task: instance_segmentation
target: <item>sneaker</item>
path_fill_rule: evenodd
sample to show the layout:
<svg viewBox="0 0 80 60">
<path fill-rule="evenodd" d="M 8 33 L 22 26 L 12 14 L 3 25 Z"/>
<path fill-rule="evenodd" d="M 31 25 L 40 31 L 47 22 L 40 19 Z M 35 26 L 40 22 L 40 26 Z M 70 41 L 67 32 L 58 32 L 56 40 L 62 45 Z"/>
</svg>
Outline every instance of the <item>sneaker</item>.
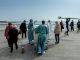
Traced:
<svg viewBox="0 0 80 60">
<path fill-rule="evenodd" d="M 45 52 L 44 50 L 43 54 L 47 53 Z"/>
<path fill-rule="evenodd" d="M 39 55 L 41 52 L 38 52 Z"/>
</svg>

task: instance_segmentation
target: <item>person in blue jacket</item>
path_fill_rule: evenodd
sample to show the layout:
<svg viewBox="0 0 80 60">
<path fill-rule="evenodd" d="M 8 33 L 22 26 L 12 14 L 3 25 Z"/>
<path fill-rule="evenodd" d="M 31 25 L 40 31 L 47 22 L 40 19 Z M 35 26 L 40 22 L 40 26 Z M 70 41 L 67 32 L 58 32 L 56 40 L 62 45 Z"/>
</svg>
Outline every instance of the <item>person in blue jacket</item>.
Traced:
<svg viewBox="0 0 80 60">
<path fill-rule="evenodd" d="M 32 46 L 32 43 L 33 45 L 32 40 L 34 40 L 34 36 L 33 29 L 33 19 L 30 19 L 30 21 L 28 25 L 28 35 L 29 45 L 30 43 Z"/>
<path fill-rule="evenodd" d="M 47 37 L 48 31 L 48 29 L 45 25 L 45 21 L 42 21 L 42 24 L 36 28 L 35 29 L 35 33 L 36 33 L 40 34 L 38 35 L 37 48 L 37 53 L 41 55 L 45 52 L 44 49 L 45 42 Z"/>
</svg>

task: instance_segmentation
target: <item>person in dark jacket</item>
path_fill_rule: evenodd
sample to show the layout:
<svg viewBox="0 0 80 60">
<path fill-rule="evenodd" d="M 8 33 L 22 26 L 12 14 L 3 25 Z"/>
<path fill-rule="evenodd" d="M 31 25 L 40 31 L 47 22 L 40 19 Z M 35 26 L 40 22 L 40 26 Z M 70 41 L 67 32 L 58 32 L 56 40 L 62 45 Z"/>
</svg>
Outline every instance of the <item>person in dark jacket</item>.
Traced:
<svg viewBox="0 0 80 60">
<path fill-rule="evenodd" d="M 18 48 L 17 42 L 18 40 L 18 31 L 15 27 L 11 29 L 10 29 L 8 34 L 9 34 L 10 47 L 11 51 L 10 49 L 11 54 L 13 51 L 13 44 L 15 44 L 17 50 Z"/>
<path fill-rule="evenodd" d="M 26 25 L 26 21 L 24 20 L 22 24 L 21 22 L 20 29 L 20 30 L 22 34 L 22 39 L 23 37 L 24 33 L 25 35 L 25 39 L 27 36 L 26 35 L 27 29 Z"/>
<path fill-rule="evenodd" d="M 70 35 L 68 34 L 69 30 L 69 23 L 70 19 L 66 19 L 66 26 L 67 32 L 66 30 L 65 35 Z"/>
<path fill-rule="evenodd" d="M 71 31 L 74 31 L 74 21 L 72 20 L 71 24 L 70 22 Z"/>
<path fill-rule="evenodd" d="M 64 25 L 62 21 L 62 19 L 60 23 L 61 29 L 61 33 L 62 31 L 63 28 L 64 30 Z"/>
<path fill-rule="evenodd" d="M 78 32 L 80 29 L 80 20 L 78 20 L 77 25 Z"/>
</svg>

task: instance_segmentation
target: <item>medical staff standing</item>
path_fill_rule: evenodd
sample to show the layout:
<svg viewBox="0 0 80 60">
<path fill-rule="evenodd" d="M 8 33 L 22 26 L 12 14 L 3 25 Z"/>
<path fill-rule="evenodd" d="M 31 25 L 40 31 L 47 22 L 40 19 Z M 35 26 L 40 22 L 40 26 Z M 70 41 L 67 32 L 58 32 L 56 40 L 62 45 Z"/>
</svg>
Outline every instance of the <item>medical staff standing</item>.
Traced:
<svg viewBox="0 0 80 60">
<path fill-rule="evenodd" d="M 30 19 L 30 21 L 28 25 L 28 35 L 29 45 L 30 43 L 32 46 L 32 43 L 33 45 L 32 40 L 34 40 L 34 36 L 33 29 L 33 19 Z"/>
<path fill-rule="evenodd" d="M 41 55 L 44 53 L 44 47 L 47 36 L 48 32 L 48 29 L 45 25 L 45 21 L 42 21 L 42 24 L 35 29 L 35 33 L 36 33 L 40 34 L 38 35 L 37 48 L 37 53 Z"/>
</svg>

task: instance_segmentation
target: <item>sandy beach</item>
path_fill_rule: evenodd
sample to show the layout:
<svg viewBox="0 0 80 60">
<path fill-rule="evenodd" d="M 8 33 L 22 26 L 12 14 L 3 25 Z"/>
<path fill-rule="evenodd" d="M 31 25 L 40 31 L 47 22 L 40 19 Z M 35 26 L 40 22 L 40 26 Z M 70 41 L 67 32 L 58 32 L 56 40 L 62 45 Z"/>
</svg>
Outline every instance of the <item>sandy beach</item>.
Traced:
<svg viewBox="0 0 80 60">
<path fill-rule="evenodd" d="M 8 48 L 6 39 L 5 39 L 4 35 L 4 31 L 0 31 L 0 60 L 80 60 L 80 33 L 75 32 L 77 31 L 71 32 L 69 32 L 69 36 L 65 36 L 63 31 L 63 33 L 61 33 L 60 38 L 60 44 L 56 45 L 55 44 L 54 34 L 55 33 L 51 32 L 51 39 L 48 44 L 48 48 L 49 47 L 45 54 L 41 56 L 37 56 L 35 52 L 35 47 L 34 46 L 30 46 L 28 43 L 28 39 L 27 38 L 25 39 L 21 39 L 20 35 L 19 37 L 18 44 L 19 45 L 19 49 L 17 51 L 14 47 L 14 50 L 12 54 L 8 51 L 11 49 Z M 23 54 L 21 54 L 21 46 L 24 45 L 25 45 L 25 53 Z"/>
</svg>

